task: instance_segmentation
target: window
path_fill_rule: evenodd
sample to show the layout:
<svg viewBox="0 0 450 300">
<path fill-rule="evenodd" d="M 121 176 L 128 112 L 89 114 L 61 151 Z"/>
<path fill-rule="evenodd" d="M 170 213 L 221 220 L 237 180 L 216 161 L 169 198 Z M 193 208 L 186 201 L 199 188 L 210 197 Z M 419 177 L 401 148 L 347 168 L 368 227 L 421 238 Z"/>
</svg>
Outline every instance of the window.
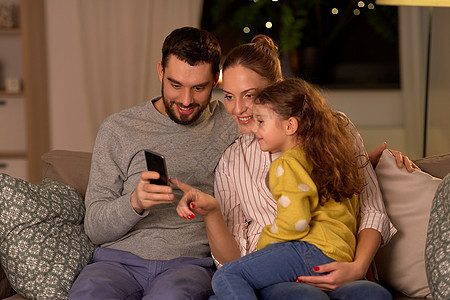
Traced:
<svg viewBox="0 0 450 300">
<path fill-rule="evenodd" d="M 216 35 L 220 42 L 225 56 L 236 45 L 250 41 L 253 36 L 260 33 L 270 36 L 280 46 L 282 67 L 285 77 L 298 76 L 327 88 L 344 89 L 384 89 L 400 88 L 398 36 L 398 16 L 396 7 L 384 6 L 375 6 L 374 1 L 324 0 L 217 0 L 213 1 L 204 1 L 202 27 Z"/>
</svg>

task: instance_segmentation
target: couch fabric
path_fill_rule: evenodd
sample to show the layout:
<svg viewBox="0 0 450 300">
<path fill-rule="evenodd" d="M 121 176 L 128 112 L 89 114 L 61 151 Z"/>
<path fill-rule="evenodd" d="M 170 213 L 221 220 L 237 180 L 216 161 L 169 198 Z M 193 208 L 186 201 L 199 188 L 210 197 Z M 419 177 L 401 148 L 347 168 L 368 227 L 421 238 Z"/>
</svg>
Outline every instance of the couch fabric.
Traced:
<svg viewBox="0 0 450 300">
<path fill-rule="evenodd" d="M 446 153 L 446 154 L 430 156 L 424 158 L 418 159 L 414 161 L 417 166 L 419 166 L 422 171 L 427 173 L 435 177 L 442 179 L 448 174 L 450 173 L 450 153 Z"/>
<path fill-rule="evenodd" d="M 43 178 L 49 178 L 74 187 L 83 198 L 85 196 L 89 173 L 91 157 L 91 153 L 60 150 L 53 150 L 43 155 L 42 158 L 45 164 L 43 171 Z M 450 153 L 448 154 L 424 158 L 414 161 L 423 171 L 437 177 L 442 178 L 450 172 Z M 0 299 L 10 294 L 9 292 L 10 288 L 8 283 L 2 276 L 2 270 L 0 267 Z M 394 299 L 412 299 L 397 291 L 393 291 Z M 8 298 L 8 300 L 21 299 L 25 299 L 21 296 L 17 294 Z"/>
<path fill-rule="evenodd" d="M 92 153 L 61 150 L 54 150 L 44 154 L 42 157 L 44 164 L 42 178 L 49 178 L 64 183 L 73 187 L 79 192 L 84 200 L 88 183 Z"/>
<path fill-rule="evenodd" d="M 0 267 L 0 299 L 2 299 L 8 297 L 13 291 L 10 285 L 5 273 L 4 274 L 3 268 Z"/>
</svg>

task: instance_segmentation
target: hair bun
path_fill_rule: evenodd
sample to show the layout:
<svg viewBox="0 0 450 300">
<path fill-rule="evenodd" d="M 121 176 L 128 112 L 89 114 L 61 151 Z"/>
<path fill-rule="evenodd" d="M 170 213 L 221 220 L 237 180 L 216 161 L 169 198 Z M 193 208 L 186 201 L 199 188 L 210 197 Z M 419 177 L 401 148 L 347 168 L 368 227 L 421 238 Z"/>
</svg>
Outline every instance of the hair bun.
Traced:
<svg viewBox="0 0 450 300">
<path fill-rule="evenodd" d="M 258 34 L 252 38 L 251 43 L 253 43 L 264 48 L 266 48 L 271 51 L 272 51 L 278 55 L 279 53 L 279 49 L 278 47 L 271 38 L 267 36 L 262 34 Z"/>
</svg>

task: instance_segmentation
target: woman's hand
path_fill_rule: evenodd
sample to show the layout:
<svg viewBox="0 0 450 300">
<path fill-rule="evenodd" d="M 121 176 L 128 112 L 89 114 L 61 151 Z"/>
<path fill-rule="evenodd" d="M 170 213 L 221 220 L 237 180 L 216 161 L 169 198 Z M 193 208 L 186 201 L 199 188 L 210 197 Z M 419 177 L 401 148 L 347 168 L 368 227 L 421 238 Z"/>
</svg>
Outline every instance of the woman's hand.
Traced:
<svg viewBox="0 0 450 300">
<path fill-rule="evenodd" d="M 234 260 L 240 257 L 240 251 L 237 243 L 234 237 L 228 229 L 221 212 L 219 204 L 215 198 L 175 179 L 170 179 L 171 183 L 179 188 L 185 193 L 177 206 L 177 211 L 180 216 L 190 220 L 195 217 L 194 213 L 201 215 L 205 222 L 209 244 L 214 258 L 221 264 Z"/>
<path fill-rule="evenodd" d="M 420 168 L 416 165 L 406 156 L 402 155 L 403 154 L 399 151 L 388 149 L 395 158 L 397 163 L 398 167 L 401 168 L 405 166 L 408 172 L 413 172 L 414 169 L 420 170 Z M 369 158 L 370 161 L 373 167 L 375 168 L 378 163 L 383 151 L 388 148 L 387 147 L 387 143 L 383 142 L 380 146 L 368 154 Z"/>
<path fill-rule="evenodd" d="M 319 274 L 324 273 L 330 273 L 325 275 L 319 276 L 301 276 L 297 278 L 296 282 L 305 283 L 326 291 L 331 291 L 347 283 L 364 278 L 364 274 L 361 272 L 356 264 L 352 262 L 333 262 L 328 264 L 318 266 L 314 268 L 314 271 Z"/>
<path fill-rule="evenodd" d="M 210 213 L 214 211 L 220 213 L 220 208 L 218 203 L 215 198 L 192 187 L 175 179 L 170 179 L 170 183 L 176 186 L 184 192 L 184 194 L 179 203 L 176 210 L 179 215 L 184 218 L 191 219 L 195 218 L 194 213 L 200 215 L 204 217 Z"/>
<path fill-rule="evenodd" d="M 369 228 L 364 228 L 358 235 L 357 243 L 354 260 L 353 262 L 335 262 L 323 265 L 317 266 L 313 269 L 317 273 L 329 273 L 321 276 L 302 276 L 298 277 L 297 282 L 303 282 L 327 291 L 333 290 L 347 283 L 364 278 L 367 274 L 368 279 L 373 278 L 370 265 L 381 243 L 381 234 L 376 230 Z"/>
</svg>

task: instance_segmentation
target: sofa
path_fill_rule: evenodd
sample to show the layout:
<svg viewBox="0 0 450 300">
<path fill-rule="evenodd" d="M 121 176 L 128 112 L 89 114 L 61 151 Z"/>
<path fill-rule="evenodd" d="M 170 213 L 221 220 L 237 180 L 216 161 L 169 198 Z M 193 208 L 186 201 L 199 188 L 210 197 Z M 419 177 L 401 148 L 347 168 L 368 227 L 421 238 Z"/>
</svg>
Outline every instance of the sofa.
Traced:
<svg viewBox="0 0 450 300">
<path fill-rule="evenodd" d="M 0 299 L 65 299 L 71 284 L 83 266 L 87 264 L 95 248 L 83 231 L 84 200 L 89 174 L 91 153 L 60 150 L 53 150 L 41 156 L 44 163 L 42 184 L 36 185 L 4 174 L 0 174 L 0 259 Z M 394 159 L 386 149 L 376 169 L 388 213 L 398 232 L 387 246 L 380 249 L 373 264 L 376 276 L 381 283 L 391 290 L 395 299 L 409 299 L 413 298 L 426 299 L 450 299 L 448 294 L 450 290 L 449 277 L 449 236 L 448 211 L 449 201 L 448 197 L 437 203 L 436 190 L 441 194 L 448 194 L 450 165 L 450 153 L 418 159 L 414 162 L 421 168 L 423 172 L 415 171 L 414 176 L 402 169 L 396 168 Z M 436 272 L 441 264 L 447 267 Z M 439 250 L 441 254 L 444 247 L 444 255 L 435 255 Z M 49 255 L 51 259 L 43 260 Z M 25 205 L 27 210 L 21 211 Z M 436 262 L 436 257 L 442 260 Z"/>
</svg>

